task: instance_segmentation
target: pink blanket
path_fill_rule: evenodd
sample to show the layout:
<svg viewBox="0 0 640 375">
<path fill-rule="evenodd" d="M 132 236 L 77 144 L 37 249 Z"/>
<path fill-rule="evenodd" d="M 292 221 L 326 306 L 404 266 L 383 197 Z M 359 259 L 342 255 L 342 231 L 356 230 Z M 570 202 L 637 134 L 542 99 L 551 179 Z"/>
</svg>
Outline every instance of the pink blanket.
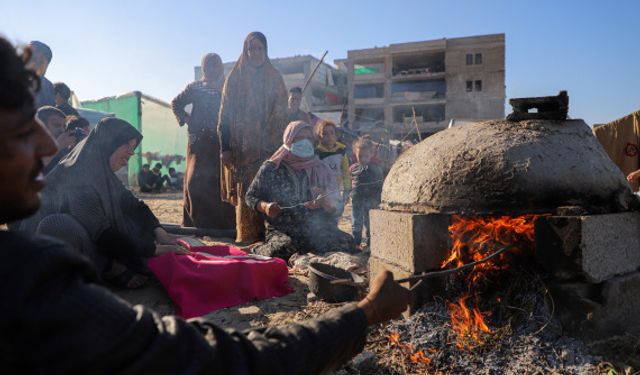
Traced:
<svg viewBox="0 0 640 375">
<path fill-rule="evenodd" d="M 193 246 L 184 241 L 194 255 L 186 255 L 175 253 L 169 253 L 148 259 L 148 265 L 163 285 L 176 306 L 176 313 L 183 318 L 197 317 L 222 308 L 238 305 L 252 300 L 283 296 L 289 294 L 292 290 L 288 285 L 288 267 L 283 259 L 262 257 L 246 253 L 236 247 L 224 245 L 214 246 Z"/>
</svg>

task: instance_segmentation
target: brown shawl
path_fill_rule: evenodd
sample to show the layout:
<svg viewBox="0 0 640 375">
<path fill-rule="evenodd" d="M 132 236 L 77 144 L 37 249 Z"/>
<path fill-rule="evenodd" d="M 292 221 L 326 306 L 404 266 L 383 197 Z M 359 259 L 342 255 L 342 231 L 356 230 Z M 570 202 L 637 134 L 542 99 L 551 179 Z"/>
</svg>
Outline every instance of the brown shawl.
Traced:
<svg viewBox="0 0 640 375">
<path fill-rule="evenodd" d="M 223 200 L 238 205 L 238 184 L 242 197 L 260 165 L 279 147 L 282 134 L 287 124 L 287 95 L 282 75 L 272 66 L 267 55 L 265 62 L 259 67 L 252 66 L 249 61 L 248 51 L 250 42 L 256 38 L 263 43 L 267 54 L 267 43 L 263 33 L 252 32 L 245 39 L 242 54 L 227 78 L 223 89 L 219 120 L 219 128 L 224 124 L 230 128 L 230 145 L 233 161 L 232 169 L 221 166 L 221 195 Z"/>
</svg>

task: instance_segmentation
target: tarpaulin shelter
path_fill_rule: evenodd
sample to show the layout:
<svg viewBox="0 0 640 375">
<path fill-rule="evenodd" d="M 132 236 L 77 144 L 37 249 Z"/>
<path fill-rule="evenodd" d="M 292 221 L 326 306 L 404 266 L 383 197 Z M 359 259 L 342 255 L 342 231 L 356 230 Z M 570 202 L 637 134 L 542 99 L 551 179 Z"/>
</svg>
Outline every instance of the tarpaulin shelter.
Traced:
<svg viewBox="0 0 640 375">
<path fill-rule="evenodd" d="M 593 129 L 594 134 L 612 160 L 621 170 L 626 175 L 636 170 L 640 169 L 640 111 L 638 111 L 608 123 L 594 126 Z M 632 186 L 634 191 L 638 190 L 637 183 Z"/>
<path fill-rule="evenodd" d="M 186 151 L 188 139 L 187 129 L 180 127 L 168 103 L 144 94 L 138 91 L 128 93 L 116 96 L 81 102 L 82 107 L 99 111 L 113 113 L 117 117 L 130 123 L 144 135 L 141 146 L 137 148 L 128 165 L 128 181 L 130 186 L 137 186 L 137 176 L 143 164 L 148 163 L 152 166 L 156 163 L 162 163 L 165 169 L 164 174 L 168 173 L 167 168 L 172 167 L 179 171 L 184 172 Z"/>
</svg>

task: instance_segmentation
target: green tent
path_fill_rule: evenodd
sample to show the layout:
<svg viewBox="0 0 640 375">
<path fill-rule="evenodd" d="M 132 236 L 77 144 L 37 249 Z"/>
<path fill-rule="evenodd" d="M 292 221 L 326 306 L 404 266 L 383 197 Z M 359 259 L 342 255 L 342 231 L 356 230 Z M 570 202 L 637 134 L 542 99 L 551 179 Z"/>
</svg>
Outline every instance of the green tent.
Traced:
<svg viewBox="0 0 640 375">
<path fill-rule="evenodd" d="M 188 136 L 186 127 L 180 128 L 169 104 L 163 101 L 144 94 L 138 91 L 134 91 L 126 94 L 94 100 L 84 101 L 80 104 L 83 108 L 112 113 L 118 118 L 125 120 L 130 123 L 144 135 L 141 146 L 136 149 L 136 154 L 130 159 L 128 167 L 128 181 L 130 186 L 137 186 L 137 176 L 143 164 L 148 163 L 152 165 L 156 163 L 162 163 L 164 168 L 163 173 L 168 174 L 168 168 L 172 167 L 179 171 L 184 172 L 185 166 L 185 160 Z"/>
</svg>

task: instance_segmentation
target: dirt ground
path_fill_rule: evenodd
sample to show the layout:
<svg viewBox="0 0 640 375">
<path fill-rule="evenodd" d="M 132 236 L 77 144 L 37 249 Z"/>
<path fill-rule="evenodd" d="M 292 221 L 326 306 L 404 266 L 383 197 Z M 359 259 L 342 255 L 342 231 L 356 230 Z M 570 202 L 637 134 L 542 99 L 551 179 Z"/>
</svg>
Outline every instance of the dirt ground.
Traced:
<svg viewBox="0 0 640 375">
<path fill-rule="evenodd" d="M 266 326 L 274 326 L 307 319 L 317 316 L 334 307 L 340 306 L 343 304 L 329 304 L 318 300 L 307 301 L 309 290 L 307 284 L 309 279 L 304 275 L 291 273 L 289 282 L 294 292 L 286 296 L 262 301 L 258 301 L 220 310 L 202 317 L 208 321 L 228 328 L 243 329 Z M 174 313 L 174 306 L 164 290 L 159 284 L 151 282 L 147 287 L 136 290 L 123 290 L 117 292 L 121 297 L 135 304 L 143 304 L 152 308 L 161 314 L 166 315 Z M 162 194 L 138 194 L 146 203 L 162 223 L 180 224 L 182 219 L 182 193 L 164 193 Z M 339 226 L 342 230 L 350 231 L 350 206 L 348 206 L 339 222 Z M 199 239 L 208 244 L 221 243 L 232 243 L 232 239 L 203 237 Z"/>
<path fill-rule="evenodd" d="M 288 281 L 294 291 L 287 296 L 252 302 L 216 311 L 201 317 L 205 320 L 226 328 L 232 328 L 240 330 L 269 326 L 278 326 L 293 322 L 298 322 L 317 317 L 329 310 L 343 304 L 330 304 L 316 299 L 309 293 L 307 277 L 291 270 Z M 394 332 L 400 327 L 428 327 L 426 323 L 416 325 L 411 322 L 421 315 L 417 314 L 413 319 L 399 319 L 386 324 L 370 328 L 364 351 L 352 361 L 334 373 L 340 375 L 363 374 L 421 374 L 470 373 L 466 371 L 461 372 L 448 370 L 444 367 L 416 362 L 406 350 L 406 346 L 390 340 L 390 332 Z M 511 367 L 520 369 L 514 372 L 501 368 L 497 370 L 483 367 L 484 360 L 482 355 L 467 356 L 463 353 L 461 358 L 476 357 L 476 369 L 486 368 L 480 372 L 489 374 L 508 373 L 542 374 L 546 373 L 559 374 L 580 374 L 584 373 L 617 374 L 626 373 L 605 362 L 579 363 L 571 369 L 561 366 L 551 366 L 544 368 L 531 366 L 530 354 L 506 355 L 503 362 L 509 362 Z M 130 291 L 116 291 L 121 297 L 134 304 L 143 304 L 164 315 L 174 314 L 174 306 L 164 290 L 156 281 L 141 289 Z M 156 195 L 144 194 L 139 195 L 146 202 L 162 223 L 181 224 L 182 208 L 181 193 L 169 193 Z M 350 233 L 350 208 L 348 205 L 339 223 L 340 229 Z M 220 243 L 232 243 L 233 239 L 203 237 L 202 241 L 209 244 Z M 441 322 L 432 322 L 436 326 L 447 326 L 446 319 Z M 536 348 L 539 344 L 526 343 L 525 347 Z"/>
</svg>

